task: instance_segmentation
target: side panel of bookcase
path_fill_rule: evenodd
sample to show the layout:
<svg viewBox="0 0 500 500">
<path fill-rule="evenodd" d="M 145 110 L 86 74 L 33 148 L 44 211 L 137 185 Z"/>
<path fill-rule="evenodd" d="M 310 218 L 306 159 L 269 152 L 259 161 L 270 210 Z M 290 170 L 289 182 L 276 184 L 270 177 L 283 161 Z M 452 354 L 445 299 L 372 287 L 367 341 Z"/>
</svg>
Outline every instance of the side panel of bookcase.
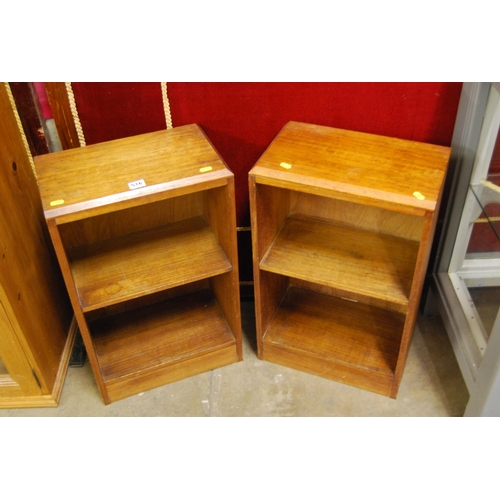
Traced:
<svg viewBox="0 0 500 500">
<path fill-rule="evenodd" d="M 418 310 L 431 250 L 431 245 L 435 231 L 438 215 L 438 211 L 428 212 L 422 218 L 424 225 L 412 284 L 412 288 L 409 302 L 410 306 L 406 318 L 405 326 L 398 359 L 393 386 L 391 393 L 391 397 L 396 398 L 406 362 L 418 315 Z"/>
<path fill-rule="evenodd" d="M 78 325 L 96 381 L 104 402 L 109 404 L 109 400 L 104 383 L 100 374 L 100 369 L 97 357 L 96 357 L 90 333 L 85 316 L 81 308 L 77 292 L 64 246 L 60 235 L 58 225 L 55 219 L 49 219 L 47 223 L 49 231 L 62 273 L 66 286 L 73 309 L 76 321 Z"/>
<path fill-rule="evenodd" d="M 236 225 L 235 196 L 234 189 L 234 177 L 228 177 L 226 186 L 209 190 L 206 194 L 206 206 L 205 213 L 212 230 L 230 262 L 232 267 L 230 272 L 215 276 L 211 279 L 212 289 L 219 304 L 237 341 L 237 350 L 238 360 L 242 360 L 242 351 L 239 276 Z"/>
<path fill-rule="evenodd" d="M 249 179 L 251 220 L 253 236 L 252 234 L 255 301 L 257 345 L 259 358 L 263 358 L 263 347 L 262 340 L 266 330 L 269 325 L 281 302 L 288 286 L 288 278 L 274 274 L 262 272 L 260 270 L 260 262 L 265 252 L 276 236 L 289 213 L 290 199 L 289 192 L 287 191 L 256 183 L 255 178 L 250 175 Z"/>
</svg>

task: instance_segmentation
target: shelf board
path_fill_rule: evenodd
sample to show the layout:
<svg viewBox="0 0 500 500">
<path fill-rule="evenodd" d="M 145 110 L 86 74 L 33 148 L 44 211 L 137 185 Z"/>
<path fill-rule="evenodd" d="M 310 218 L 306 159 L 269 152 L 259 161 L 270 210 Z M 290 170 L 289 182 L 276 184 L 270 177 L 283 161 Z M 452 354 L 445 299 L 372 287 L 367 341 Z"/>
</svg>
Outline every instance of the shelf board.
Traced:
<svg viewBox="0 0 500 500">
<path fill-rule="evenodd" d="M 199 126 L 192 124 L 88 145 L 84 148 L 75 148 L 37 156 L 35 160 L 43 208 L 47 218 L 60 217 L 64 215 L 107 207 L 104 211 L 113 211 L 122 202 L 180 188 L 184 185 L 223 178 L 227 175 L 227 168 Z M 143 181 L 143 187 L 131 189 L 129 183 Z"/>
<path fill-rule="evenodd" d="M 396 304 L 403 311 L 407 309 L 410 290 L 419 246 L 418 242 L 298 215 L 288 217 L 277 237 L 260 263 L 259 269 L 323 285 L 359 298 L 365 296 L 385 302 Z"/>
<path fill-rule="evenodd" d="M 264 355 L 266 351 L 266 346 L 281 347 L 293 350 L 299 359 L 309 357 L 322 360 L 329 365 L 339 365 L 348 370 L 377 373 L 391 381 L 396 367 L 405 319 L 403 314 L 349 301 L 290 285 L 283 301 L 264 335 Z"/>
<path fill-rule="evenodd" d="M 86 312 L 159 291 L 228 272 L 233 268 L 218 242 L 210 227 L 201 216 L 189 219 L 141 232 L 103 241 L 87 246 L 74 249 L 69 252 L 70 265 L 82 308 Z"/>
<path fill-rule="evenodd" d="M 104 382 L 109 383 L 122 379 L 141 377 L 143 373 L 152 372 L 218 351 L 230 347 L 234 348 L 236 341 L 220 308 L 210 289 L 204 289 L 197 292 L 181 296 L 137 310 L 129 311 L 92 322 L 90 326 L 93 342 Z"/>
</svg>

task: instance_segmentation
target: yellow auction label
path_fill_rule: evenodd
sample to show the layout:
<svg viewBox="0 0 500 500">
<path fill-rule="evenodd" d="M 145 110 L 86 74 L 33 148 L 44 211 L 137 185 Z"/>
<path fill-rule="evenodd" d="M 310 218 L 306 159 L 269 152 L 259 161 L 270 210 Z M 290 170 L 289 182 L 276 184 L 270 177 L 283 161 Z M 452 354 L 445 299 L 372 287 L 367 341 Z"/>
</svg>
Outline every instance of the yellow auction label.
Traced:
<svg viewBox="0 0 500 500">
<path fill-rule="evenodd" d="M 56 206 L 64 204 L 64 200 L 62 199 L 58 199 L 60 200 L 55 200 L 51 202 L 50 201 L 50 206 Z"/>
<path fill-rule="evenodd" d="M 413 196 L 414 196 L 418 199 L 422 201 L 423 200 L 425 200 L 425 196 L 420 193 L 419 191 L 415 191 L 413 194 Z"/>
<path fill-rule="evenodd" d="M 207 167 L 203 167 L 198 170 L 203 173 L 205 172 L 208 172 L 212 170 L 212 167 L 210 166 L 205 166 Z"/>
<path fill-rule="evenodd" d="M 283 162 L 279 164 L 281 165 L 280 166 L 286 169 L 291 169 L 292 167 L 292 165 L 288 163 L 284 162 Z"/>
</svg>

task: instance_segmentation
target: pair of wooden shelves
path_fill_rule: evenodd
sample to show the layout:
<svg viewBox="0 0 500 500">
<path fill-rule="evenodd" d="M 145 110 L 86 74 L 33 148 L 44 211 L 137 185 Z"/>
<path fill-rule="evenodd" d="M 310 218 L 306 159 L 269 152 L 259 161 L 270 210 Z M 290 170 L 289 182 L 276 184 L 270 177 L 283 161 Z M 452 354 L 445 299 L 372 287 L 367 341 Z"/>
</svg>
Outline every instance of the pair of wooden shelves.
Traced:
<svg viewBox="0 0 500 500">
<path fill-rule="evenodd" d="M 415 323 L 449 155 L 449 148 L 295 122 L 289 122 L 249 173 L 252 226 L 257 338 L 260 358 L 396 398 Z"/>
<path fill-rule="evenodd" d="M 242 359 L 234 186 L 234 178 L 198 126 L 190 125 L 35 158 L 44 213 L 94 373 L 105 403 Z M 449 154 L 448 148 L 306 124 L 289 122 L 249 173 L 258 350 L 261 358 L 396 398 L 416 318 Z"/>
<path fill-rule="evenodd" d="M 234 177 L 197 125 L 191 125 L 40 156 L 35 159 L 45 216 L 97 383 L 106 404 L 155 387 L 241 360 L 242 356 L 234 190 Z"/>
</svg>

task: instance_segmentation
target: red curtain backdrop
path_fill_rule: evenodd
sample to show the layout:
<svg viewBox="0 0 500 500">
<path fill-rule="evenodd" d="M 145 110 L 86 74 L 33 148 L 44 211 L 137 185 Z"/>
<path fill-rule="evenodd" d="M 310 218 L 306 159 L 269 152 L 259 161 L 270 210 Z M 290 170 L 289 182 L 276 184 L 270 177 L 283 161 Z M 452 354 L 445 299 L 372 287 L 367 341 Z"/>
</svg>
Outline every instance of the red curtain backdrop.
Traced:
<svg viewBox="0 0 500 500">
<path fill-rule="evenodd" d="M 163 109 L 161 90 L 159 83 L 72 83 L 76 104 L 87 145 L 164 129 L 166 126 Z"/>
</svg>

